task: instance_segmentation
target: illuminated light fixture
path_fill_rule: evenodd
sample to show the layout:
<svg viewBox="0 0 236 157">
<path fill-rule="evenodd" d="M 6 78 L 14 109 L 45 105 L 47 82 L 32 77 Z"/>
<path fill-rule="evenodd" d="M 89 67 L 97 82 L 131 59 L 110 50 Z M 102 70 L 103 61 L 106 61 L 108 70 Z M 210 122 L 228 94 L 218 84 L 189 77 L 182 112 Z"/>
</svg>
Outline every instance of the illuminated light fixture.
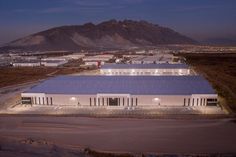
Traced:
<svg viewBox="0 0 236 157">
<path fill-rule="evenodd" d="M 161 100 L 158 98 L 154 98 L 153 101 L 155 102 L 159 102 Z"/>
<path fill-rule="evenodd" d="M 75 101 L 77 99 L 75 97 L 71 97 L 70 99 L 71 101 Z"/>
<path fill-rule="evenodd" d="M 130 71 L 135 72 L 135 70 L 133 69 Z"/>
</svg>

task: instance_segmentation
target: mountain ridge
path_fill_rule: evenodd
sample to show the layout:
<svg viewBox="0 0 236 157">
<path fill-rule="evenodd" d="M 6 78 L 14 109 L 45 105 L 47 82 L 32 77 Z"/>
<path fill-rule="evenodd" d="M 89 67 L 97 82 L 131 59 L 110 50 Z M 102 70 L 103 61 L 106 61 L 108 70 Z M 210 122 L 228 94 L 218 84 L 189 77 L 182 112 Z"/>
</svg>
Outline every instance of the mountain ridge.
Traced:
<svg viewBox="0 0 236 157">
<path fill-rule="evenodd" d="M 121 21 L 113 20 L 108 20 L 110 21 L 105 21 L 98 24 L 88 23 L 81 25 L 75 25 L 55 27 L 44 31 L 38 32 L 22 38 L 18 39 L 6 44 L 6 45 L 1 48 L 9 49 L 13 49 L 15 48 L 25 50 L 75 50 L 86 49 L 109 48 L 126 48 L 136 46 L 153 46 L 167 44 L 197 44 L 196 41 L 177 32 L 169 28 L 150 23 L 146 21 L 141 21 L 125 20 Z"/>
</svg>

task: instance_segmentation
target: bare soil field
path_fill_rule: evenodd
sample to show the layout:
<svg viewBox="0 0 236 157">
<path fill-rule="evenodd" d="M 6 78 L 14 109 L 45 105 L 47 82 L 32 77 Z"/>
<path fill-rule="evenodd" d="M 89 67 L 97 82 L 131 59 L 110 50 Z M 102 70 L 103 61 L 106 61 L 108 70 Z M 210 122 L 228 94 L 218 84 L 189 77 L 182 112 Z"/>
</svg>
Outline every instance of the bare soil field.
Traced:
<svg viewBox="0 0 236 157">
<path fill-rule="evenodd" d="M 194 69 L 196 71 L 204 76 L 213 86 L 216 90 L 219 95 L 225 99 L 221 100 L 221 105 L 228 109 L 231 113 L 235 113 L 236 111 L 236 53 L 230 53 L 232 54 L 227 53 L 223 54 L 221 53 L 217 54 L 217 53 L 212 54 L 208 53 L 202 53 L 196 54 L 179 54 L 182 56 L 186 58 L 188 64 L 190 64 Z"/>
<path fill-rule="evenodd" d="M 60 156 L 60 150 L 55 148 L 52 144 L 66 148 L 74 148 L 98 150 L 104 152 L 110 152 L 140 154 L 157 154 L 209 154 L 227 154 L 236 155 L 236 137 L 235 133 L 236 129 L 236 124 L 234 119 L 216 119 L 208 120 L 204 119 L 200 120 L 185 120 L 163 119 L 151 119 L 117 118 L 96 118 L 74 117 L 29 117 L 0 117 L 0 145 L 4 151 L 6 147 L 6 142 L 1 142 L 2 138 L 12 139 L 16 138 L 21 139 L 34 139 L 32 140 L 22 140 L 24 145 L 30 142 L 34 149 L 38 150 L 34 153 L 42 153 L 43 149 L 40 148 L 43 144 L 47 146 L 46 148 L 45 154 L 55 153 L 53 152 L 58 150 Z M 17 146 L 9 144 L 8 146 L 13 152 L 17 152 Z M 206 157 L 208 155 L 201 155 Z"/>
<path fill-rule="evenodd" d="M 83 70 L 75 67 L 51 68 L 47 67 L 5 67 L 4 67 L 5 68 L 0 68 L 0 88 L 2 87 L 24 83 L 32 81 L 36 81 L 39 80 L 52 76 L 58 75 L 62 75 L 76 73 L 77 73 Z"/>
</svg>

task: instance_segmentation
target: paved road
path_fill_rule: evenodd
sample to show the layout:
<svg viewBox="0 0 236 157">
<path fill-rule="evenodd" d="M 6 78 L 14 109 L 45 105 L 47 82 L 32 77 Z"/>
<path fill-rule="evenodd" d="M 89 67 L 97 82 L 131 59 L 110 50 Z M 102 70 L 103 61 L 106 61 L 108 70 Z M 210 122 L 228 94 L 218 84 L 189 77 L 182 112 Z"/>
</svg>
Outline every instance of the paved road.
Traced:
<svg viewBox="0 0 236 157">
<path fill-rule="evenodd" d="M 0 136 L 21 137 L 27 138 L 30 137 L 44 139 L 54 142 L 58 144 L 63 144 L 76 146 L 89 147 L 95 149 L 107 151 L 134 152 L 148 152 L 171 153 L 236 153 L 236 123 L 226 119 L 208 120 L 185 120 L 135 119 L 130 119 L 120 118 L 115 119 L 109 118 L 93 118 L 71 117 L 0 117 Z"/>
</svg>

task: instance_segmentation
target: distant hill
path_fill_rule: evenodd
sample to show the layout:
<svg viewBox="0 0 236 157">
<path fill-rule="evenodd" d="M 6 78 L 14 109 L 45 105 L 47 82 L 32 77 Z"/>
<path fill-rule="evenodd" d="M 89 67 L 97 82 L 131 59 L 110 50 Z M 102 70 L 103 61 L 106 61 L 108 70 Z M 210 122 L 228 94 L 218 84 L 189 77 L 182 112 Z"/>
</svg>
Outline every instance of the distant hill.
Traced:
<svg viewBox="0 0 236 157">
<path fill-rule="evenodd" d="M 64 26 L 53 28 L 48 30 L 33 34 L 23 38 L 16 40 L 4 45 L 1 49 L 8 50 L 13 49 L 30 50 L 34 51 L 39 50 L 75 50 L 86 49 L 109 48 L 126 48 L 136 46 L 153 46 L 163 44 L 196 44 L 197 42 L 192 39 L 180 34 L 169 28 L 164 27 L 157 25 L 144 21 L 138 21 L 126 20 L 122 21 L 110 20 L 96 25 L 92 23 L 87 23 L 83 25 Z"/>
</svg>

